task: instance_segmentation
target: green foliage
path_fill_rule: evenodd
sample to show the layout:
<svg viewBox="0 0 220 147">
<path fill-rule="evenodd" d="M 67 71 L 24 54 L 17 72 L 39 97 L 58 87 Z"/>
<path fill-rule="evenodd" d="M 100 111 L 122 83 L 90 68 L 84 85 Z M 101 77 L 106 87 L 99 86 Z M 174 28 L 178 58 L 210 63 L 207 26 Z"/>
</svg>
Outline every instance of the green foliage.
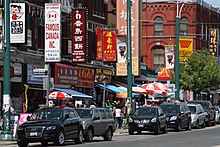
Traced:
<svg viewBox="0 0 220 147">
<path fill-rule="evenodd" d="M 185 62 L 181 63 L 180 64 L 179 72 L 180 74 L 180 85 L 181 89 L 194 91 L 195 92 L 210 92 L 212 88 L 213 89 L 216 89 L 220 83 L 220 68 L 217 64 L 217 58 L 213 56 L 211 56 L 207 50 L 200 50 L 193 52 L 193 53 Z"/>
</svg>

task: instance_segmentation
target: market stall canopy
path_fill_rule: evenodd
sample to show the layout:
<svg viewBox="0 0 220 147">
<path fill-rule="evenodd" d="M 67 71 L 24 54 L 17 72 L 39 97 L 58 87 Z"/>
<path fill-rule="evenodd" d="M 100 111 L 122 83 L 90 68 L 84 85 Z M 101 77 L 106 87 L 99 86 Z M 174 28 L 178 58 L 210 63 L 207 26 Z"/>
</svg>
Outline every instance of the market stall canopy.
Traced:
<svg viewBox="0 0 220 147">
<path fill-rule="evenodd" d="M 116 93 L 116 98 L 128 98 L 127 93 L 127 91 L 125 92 Z M 132 93 L 132 97 L 135 98 L 140 98 L 140 95 L 136 93 Z"/>
<path fill-rule="evenodd" d="M 144 88 L 138 87 L 133 86 L 132 89 L 133 92 L 141 94 L 147 94 L 146 90 Z M 120 88 L 126 90 L 128 89 L 125 87 L 121 87 L 123 86 L 119 87 Z"/>
<path fill-rule="evenodd" d="M 73 90 L 71 89 L 64 89 L 60 88 L 56 88 L 53 90 L 64 92 L 70 95 L 71 95 L 72 98 L 77 98 L 88 99 L 92 99 L 92 96 L 87 95 Z"/>
<path fill-rule="evenodd" d="M 68 98 L 70 98 L 72 97 L 68 94 L 67 93 L 58 91 L 53 91 L 55 92 L 51 92 L 48 97 L 50 99 L 64 100 Z"/>
<path fill-rule="evenodd" d="M 158 82 L 154 82 L 152 83 L 143 84 L 141 87 L 145 89 L 148 95 L 149 94 L 161 94 L 166 95 L 168 91 L 168 90 L 163 87 L 167 87 L 166 86 L 162 87 L 160 83 L 159 85 Z"/>
<path fill-rule="evenodd" d="M 165 68 L 164 68 L 160 71 L 162 72 L 158 72 L 158 81 L 166 81 L 170 80 L 171 76 L 169 69 Z"/>
<path fill-rule="evenodd" d="M 106 90 L 110 91 L 114 93 L 126 92 L 126 90 L 124 90 L 116 86 L 110 84 L 106 84 L 106 88 L 105 86 Z M 104 88 L 104 84 L 97 84 L 96 86 Z"/>
</svg>

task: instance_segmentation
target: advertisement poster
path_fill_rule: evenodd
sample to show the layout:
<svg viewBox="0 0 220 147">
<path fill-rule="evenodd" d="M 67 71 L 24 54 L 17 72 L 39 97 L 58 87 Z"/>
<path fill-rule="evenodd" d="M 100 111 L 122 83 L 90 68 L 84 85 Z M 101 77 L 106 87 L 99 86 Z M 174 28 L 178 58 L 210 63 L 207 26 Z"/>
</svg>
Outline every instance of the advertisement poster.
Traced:
<svg viewBox="0 0 220 147">
<path fill-rule="evenodd" d="M 26 35 L 25 28 L 25 3 L 10 3 L 10 43 L 24 43 L 26 42 L 25 33 Z"/>
<path fill-rule="evenodd" d="M 165 54 L 166 68 L 169 69 L 173 69 L 174 67 L 174 57 L 175 59 L 174 54 L 174 46 L 172 45 L 166 45 L 165 48 Z"/>
<path fill-rule="evenodd" d="M 59 62 L 61 59 L 60 38 L 61 26 L 60 21 L 61 23 L 61 15 L 60 4 L 50 3 L 45 3 L 45 62 Z"/>
<path fill-rule="evenodd" d="M 117 53 L 117 62 L 120 63 L 125 63 L 127 59 L 127 48 L 126 39 L 126 35 L 116 35 L 116 39 Z"/>
<path fill-rule="evenodd" d="M 193 38 L 179 38 L 179 58 L 180 62 L 186 61 L 185 60 L 189 57 L 190 57 L 193 51 Z"/>
<path fill-rule="evenodd" d="M 217 57 L 218 57 L 218 46 L 219 34 L 219 30 L 217 29 L 210 29 L 209 32 L 209 38 L 208 42 L 209 46 L 208 47 L 210 55 Z"/>
</svg>

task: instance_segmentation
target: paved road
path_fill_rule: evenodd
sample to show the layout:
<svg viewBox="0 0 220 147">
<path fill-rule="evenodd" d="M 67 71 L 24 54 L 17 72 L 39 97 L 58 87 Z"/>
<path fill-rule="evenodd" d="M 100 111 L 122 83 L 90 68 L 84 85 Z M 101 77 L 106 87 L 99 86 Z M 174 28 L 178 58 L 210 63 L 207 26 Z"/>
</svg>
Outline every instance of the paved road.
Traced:
<svg viewBox="0 0 220 147">
<path fill-rule="evenodd" d="M 202 129 L 194 129 L 190 131 L 175 132 L 170 130 L 167 134 L 155 135 L 151 133 L 145 132 L 139 135 L 129 135 L 126 133 L 119 134 L 112 139 L 114 140 L 109 142 L 103 141 L 102 137 L 96 137 L 94 138 L 94 142 L 89 143 L 85 143 L 80 145 L 73 144 L 75 143 L 71 141 L 66 142 L 66 147 L 119 147 L 170 147 L 220 147 L 220 125 L 215 126 Z M 17 145 L 16 144 L 12 142 L 13 143 L 5 145 L 3 146 L 12 147 L 16 147 Z M 30 144 L 30 146 L 35 147 L 43 147 L 39 144 Z M 50 147 L 55 147 L 52 143 Z M 1 144 L 0 142 L 0 146 L 2 146 Z"/>
</svg>

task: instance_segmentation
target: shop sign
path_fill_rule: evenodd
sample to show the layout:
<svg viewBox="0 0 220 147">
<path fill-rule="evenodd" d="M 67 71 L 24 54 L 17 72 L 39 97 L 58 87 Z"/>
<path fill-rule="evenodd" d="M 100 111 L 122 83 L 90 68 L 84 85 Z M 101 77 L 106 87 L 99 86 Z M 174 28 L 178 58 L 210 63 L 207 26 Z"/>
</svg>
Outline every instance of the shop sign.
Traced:
<svg viewBox="0 0 220 147">
<path fill-rule="evenodd" d="M 217 57 L 218 57 L 218 46 L 219 34 L 219 30 L 217 29 L 209 29 L 209 38 L 208 42 L 209 46 L 208 47 L 210 54 L 211 55 Z"/>
<path fill-rule="evenodd" d="M 165 48 L 165 54 L 166 68 L 169 69 L 174 69 L 174 45 L 166 45 Z"/>
<path fill-rule="evenodd" d="M 190 57 L 193 51 L 193 38 L 180 38 L 179 41 L 179 59 L 182 63 L 184 61 L 189 57 Z"/>
<path fill-rule="evenodd" d="M 78 75 L 77 67 L 71 66 L 72 65 L 68 65 L 57 63 L 55 64 L 54 79 L 54 84 L 61 84 L 72 85 L 76 85 L 78 83 L 78 79 L 77 75 Z"/>
<path fill-rule="evenodd" d="M 96 68 L 95 77 L 95 82 L 104 83 L 104 82 L 109 83 L 111 83 L 112 71 L 111 70 L 97 69 Z"/>
<path fill-rule="evenodd" d="M 46 3 L 45 4 L 45 62 L 58 62 L 61 60 L 61 56 L 60 41 L 61 23 L 60 25 L 61 19 L 61 17 L 60 4 Z"/>
<path fill-rule="evenodd" d="M 0 77 L 4 77 L 4 69 L 3 65 L 0 65 Z M 13 78 L 14 76 L 14 68 L 12 67 L 10 67 L 10 78 Z"/>
<path fill-rule="evenodd" d="M 72 46 L 72 62 L 85 62 L 86 54 L 86 10 L 84 9 L 73 9 L 72 12 Z"/>
<path fill-rule="evenodd" d="M 118 34 L 117 36 L 116 34 L 116 39 L 117 53 L 117 62 L 120 63 L 125 63 L 127 59 L 127 46 L 126 39 L 126 35 L 124 35 Z"/>
<path fill-rule="evenodd" d="M 51 0 L 48 2 L 55 3 L 60 3 L 61 5 L 61 11 L 65 13 L 70 13 L 71 11 L 71 7 L 70 0 Z"/>
<path fill-rule="evenodd" d="M 94 86 L 94 69 L 85 68 L 81 67 L 78 67 L 78 82 L 77 86 L 86 87 L 93 88 Z"/>
<path fill-rule="evenodd" d="M 26 16 L 25 3 L 10 3 L 10 43 L 24 43 L 26 42 L 25 35 L 26 37 L 25 25 L 26 27 L 25 20 Z"/>
<path fill-rule="evenodd" d="M 96 60 L 102 60 L 102 28 L 96 28 L 96 39 L 97 43 L 96 48 Z"/>
<path fill-rule="evenodd" d="M 45 67 L 40 65 L 27 64 L 27 82 L 28 84 L 32 84 L 43 85 L 43 78 L 41 77 L 34 77 L 34 72 L 33 74 L 34 69 L 38 69 L 41 68 L 41 69 Z"/>
<path fill-rule="evenodd" d="M 116 46 L 116 31 L 103 31 L 103 62 L 115 62 L 117 61 Z"/>
</svg>

